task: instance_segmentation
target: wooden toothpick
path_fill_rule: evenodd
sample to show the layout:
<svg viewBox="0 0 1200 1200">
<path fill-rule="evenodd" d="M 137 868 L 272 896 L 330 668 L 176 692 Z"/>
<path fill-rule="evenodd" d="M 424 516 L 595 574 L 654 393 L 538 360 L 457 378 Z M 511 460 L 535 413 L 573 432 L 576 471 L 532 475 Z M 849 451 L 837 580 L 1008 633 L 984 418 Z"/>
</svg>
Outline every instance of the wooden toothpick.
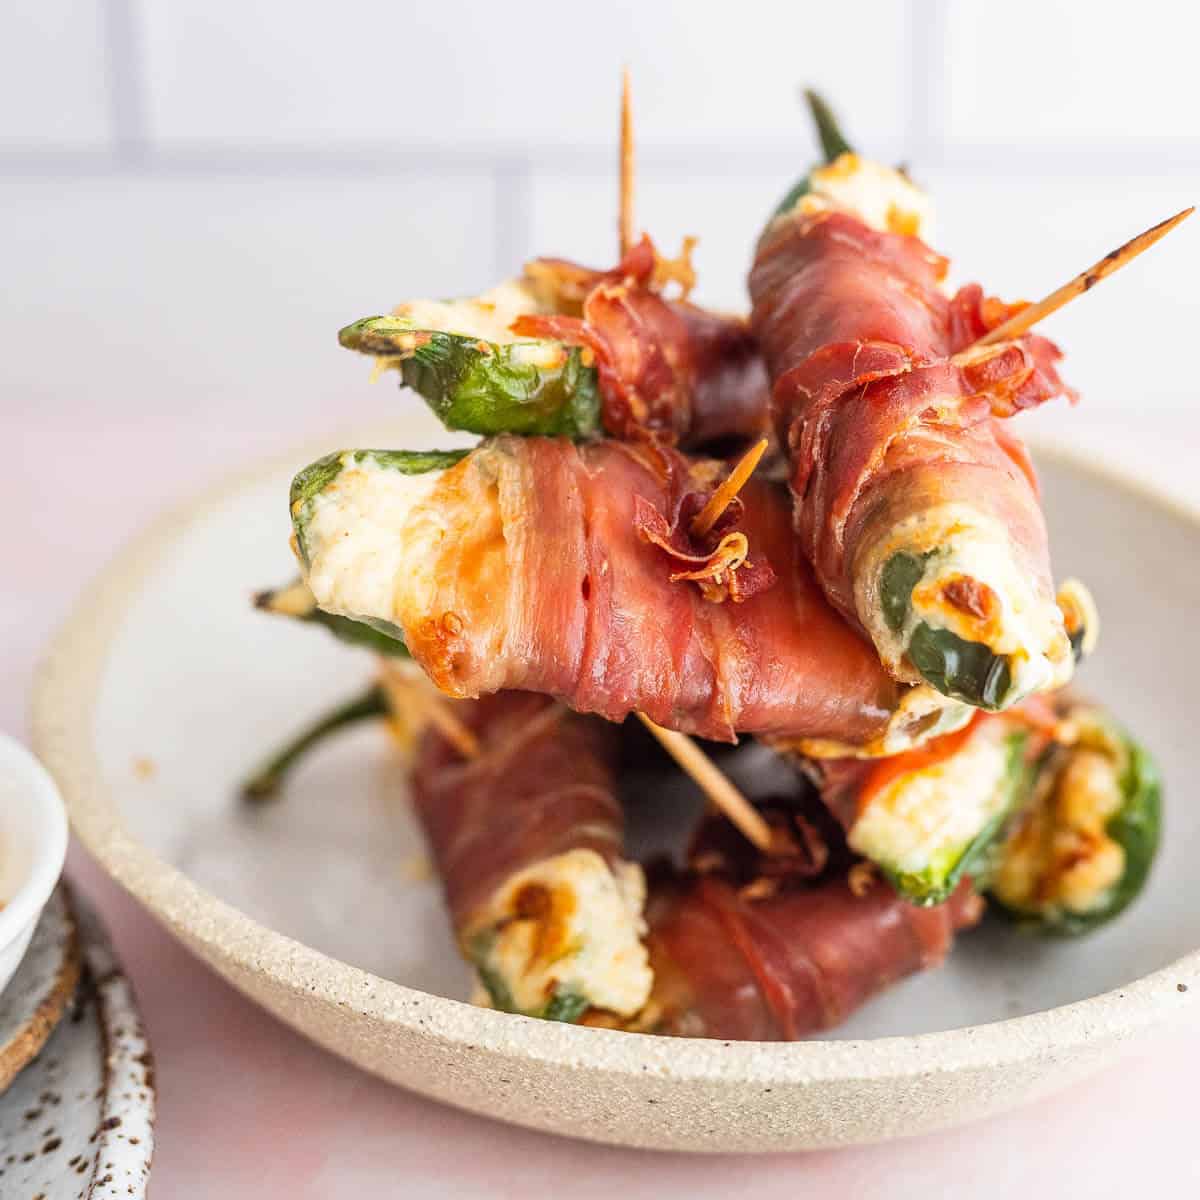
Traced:
<svg viewBox="0 0 1200 1200">
<path fill-rule="evenodd" d="M 464 758 L 471 759 L 479 758 L 480 746 L 476 735 L 461 719 L 446 700 L 439 695 L 427 692 L 422 698 L 424 714 L 430 723 Z"/>
<path fill-rule="evenodd" d="M 402 726 L 418 732 L 424 725 L 432 726 L 464 759 L 478 758 L 482 750 L 477 736 L 454 710 L 453 702 L 436 690 L 432 683 L 409 663 L 397 664 L 393 661 L 383 661 L 382 683 L 392 715 Z"/>
<path fill-rule="evenodd" d="M 772 842 L 770 825 L 688 735 L 662 728 L 640 711 L 637 716 L 682 769 L 693 779 L 711 802 L 761 851 L 769 853 Z M 634 243 L 636 238 L 634 208 L 635 166 L 630 74 L 627 66 L 622 73 L 620 132 L 620 152 L 619 249 L 622 259 Z M 692 532 L 701 535 L 708 532 L 752 472 L 767 446 L 766 438 L 740 461 L 693 522 Z"/>
<path fill-rule="evenodd" d="M 635 170 L 631 101 L 631 89 L 629 68 L 625 66 L 622 73 L 622 90 L 621 95 L 619 169 L 620 187 L 618 232 L 620 258 L 624 257 L 635 242 L 634 196 Z"/>
<path fill-rule="evenodd" d="M 769 441 L 765 436 L 741 458 L 729 475 L 714 492 L 704 507 L 693 520 L 690 531 L 695 536 L 704 536 L 711 530 L 730 503 L 737 495 L 750 477 L 768 447 Z"/>
<path fill-rule="evenodd" d="M 663 729 L 644 714 L 638 712 L 639 717 L 648 729 L 682 769 L 692 778 L 708 798 L 739 830 L 754 846 L 765 853 L 771 853 L 772 835 L 770 827 L 761 815 L 690 737 L 679 732 Z"/>
<path fill-rule="evenodd" d="M 1193 205 L 1138 235 L 1107 255 L 1091 267 L 1038 302 L 1028 306 L 975 342 L 964 354 L 968 354 L 976 348 L 1014 339 L 1022 335 L 1043 319 L 1092 288 L 1095 284 L 1126 265 L 1176 227 L 1194 212 Z"/>
</svg>

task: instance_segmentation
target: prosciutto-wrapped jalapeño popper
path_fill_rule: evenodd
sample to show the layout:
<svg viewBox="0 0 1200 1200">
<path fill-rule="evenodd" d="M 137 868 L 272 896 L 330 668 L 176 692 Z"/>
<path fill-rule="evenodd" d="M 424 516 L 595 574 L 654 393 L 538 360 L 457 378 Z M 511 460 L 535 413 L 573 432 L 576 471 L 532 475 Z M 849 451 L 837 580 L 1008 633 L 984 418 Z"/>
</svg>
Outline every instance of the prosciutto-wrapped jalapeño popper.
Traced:
<svg viewBox="0 0 1200 1200">
<path fill-rule="evenodd" d="M 479 740 L 480 753 L 469 761 L 433 730 L 420 740 L 412 772 L 413 801 L 438 869 L 461 950 L 473 966 L 493 1008 L 547 1018 L 575 1022 L 588 1012 L 601 1011 L 618 1020 L 632 1018 L 646 1004 L 652 979 L 643 942 L 645 883 L 640 866 L 622 859 L 623 820 L 616 794 L 617 729 L 605 722 L 582 717 L 540 696 L 509 692 L 457 707 Z"/>
<path fill-rule="evenodd" d="M 713 850 L 728 843 L 728 827 L 716 818 L 697 840 L 688 871 L 653 871 L 646 929 L 642 916 L 643 884 L 639 869 L 619 859 L 620 816 L 614 797 L 615 730 L 601 722 L 575 715 L 536 697 L 505 694 L 460 707 L 485 748 L 479 759 L 465 763 L 437 733 L 427 732 L 413 767 L 415 801 L 438 865 L 460 943 L 479 973 L 491 1004 L 509 1011 L 647 1032 L 720 1038 L 789 1040 L 836 1024 L 866 1000 L 906 974 L 939 964 L 952 944 L 954 931 L 977 922 L 984 903 L 966 886 L 942 907 L 914 908 L 879 879 L 862 895 L 854 893 L 842 872 L 812 883 L 826 861 L 807 838 L 794 857 L 770 861 L 735 841 L 729 855 Z M 784 806 L 772 813 L 772 823 L 784 838 L 799 826 Z"/>
<path fill-rule="evenodd" d="M 966 876 L 974 875 L 1004 828 L 1027 797 L 1030 783 L 1031 736 L 1029 726 L 1012 711 L 1000 715 L 980 714 L 964 729 L 928 742 L 914 750 L 871 763 L 854 760 L 827 760 L 811 762 L 807 769 L 826 804 L 844 827 L 850 848 L 879 867 L 899 893 L 918 905 L 946 901 Z"/>
<path fill-rule="evenodd" d="M 687 873 L 653 887 L 647 909 L 649 954 L 654 973 L 654 992 L 638 1028 L 682 1036 L 772 1041 L 793 1040 L 840 1023 L 865 1002 L 905 976 L 940 965 L 952 947 L 957 932 L 977 924 L 985 903 L 966 881 L 944 904 L 918 908 L 898 895 L 886 880 L 876 878 L 864 891 L 853 888 L 845 875 L 814 885 L 784 883 L 778 889 L 761 892 L 751 885 L 740 887 L 719 873 Z"/>
<path fill-rule="evenodd" d="M 385 451 L 345 451 L 328 456 L 296 476 L 291 505 L 296 547 L 306 582 L 321 609 L 397 637 L 440 690 L 461 698 L 514 688 L 551 695 L 579 710 L 619 721 L 635 710 L 668 728 L 728 742 L 742 732 L 798 740 L 806 753 L 891 753 L 967 721 L 971 709 L 928 688 L 895 683 L 870 646 L 827 605 L 792 535 L 787 495 L 779 486 L 752 478 L 708 535 L 694 536 L 691 521 L 726 469 L 720 462 L 692 459 L 656 444 L 610 441 L 575 444 L 565 439 L 499 437 L 468 451 L 438 458 Z"/>
<path fill-rule="evenodd" d="M 986 904 L 1035 934 L 1073 937 L 1099 928 L 1125 910 L 1145 887 L 1158 846 L 1162 789 L 1153 759 L 1106 711 L 1061 690 L 1099 630 L 1090 595 L 1070 580 L 1055 595 L 1035 473 L 1007 418 L 1069 391 L 1057 376 L 1058 348 L 1025 330 L 1071 290 L 1063 287 L 1001 330 L 1022 309 L 946 283 L 947 261 L 932 250 L 930 201 L 907 175 L 856 156 L 820 100 L 809 95 L 826 160 L 802 179 L 775 211 L 756 247 L 749 322 L 691 305 L 690 238 L 676 261 L 633 239 L 631 141 L 622 144 L 621 262 L 610 271 L 537 258 L 517 278 L 468 301 L 412 301 L 342 329 L 338 339 L 421 394 L 445 426 L 484 435 L 470 451 L 342 450 L 297 474 L 289 499 L 299 580 L 255 597 L 257 608 L 315 627 L 376 656 L 378 674 L 368 687 L 299 733 L 246 783 L 244 799 L 264 804 L 312 747 L 360 721 L 384 721 L 411 771 L 411 794 L 480 1003 L 517 1015 L 638 1032 L 728 1039 L 791 1040 L 833 1026 L 898 979 L 939 964 Z M 663 812 L 661 769 L 669 754 L 714 804 L 678 865 L 627 856 L 621 796 L 634 824 Z M 745 734 L 764 744 L 709 757 L 680 732 L 734 744 Z M 734 465 L 717 457 L 748 438 L 755 446 Z"/>
<path fill-rule="evenodd" d="M 1158 768 L 1150 753 L 1103 710 L 1085 701 L 1055 697 L 1052 706 L 1059 733 L 1045 744 L 1034 766 L 1029 795 L 1003 837 L 989 855 L 980 877 L 997 906 L 1027 927 L 1043 933 L 1072 936 L 1090 932 L 1119 915 L 1137 898 L 1147 881 L 1160 841 L 1162 790 Z"/>
<path fill-rule="evenodd" d="M 902 895 L 920 904 L 941 902 L 968 876 L 987 889 L 999 907 L 1046 932 L 1081 933 L 1106 922 L 1130 904 L 1144 886 L 1157 849 L 1160 820 L 1160 788 L 1153 758 L 1098 706 L 1063 694 L 1052 698 L 1036 697 L 1000 714 L 980 714 L 965 728 L 905 753 L 875 762 L 825 760 L 808 764 L 805 770 L 844 829 L 850 849 L 876 865 Z"/>
<path fill-rule="evenodd" d="M 1158 849 L 1161 820 L 1161 782 L 1155 760 L 1101 707 L 1063 692 L 1055 697 L 1036 697 L 1000 714 L 977 713 L 964 728 L 879 760 L 818 758 L 798 763 L 843 831 L 849 850 L 875 865 L 904 899 L 919 906 L 944 902 L 968 876 L 1025 927 L 1062 936 L 1084 934 L 1118 916 L 1142 892 Z M 246 788 L 251 799 L 273 795 L 287 770 L 319 741 L 355 721 L 390 715 L 402 728 L 414 725 L 412 689 L 429 686 L 413 663 L 395 663 L 396 642 L 381 667 L 388 686 L 378 685 L 336 707 L 273 756 Z M 311 621 L 302 583 L 273 594 L 288 596 L 287 603 L 258 603 L 260 608 L 303 621 Z M 343 640 L 363 646 L 357 634 Z M 775 746 L 794 758 L 785 742 Z"/>
<path fill-rule="evenodd" d="M 1071 678 L 1075 651 L 1095 638 L 1095 615 L 1086 591 L 1072 583 L 1059 603 L 1052 585 L 1047 535 L 1031 463 L 1005 418 L 1069 391 L 1057 375 L 1058 348 L 1036 334 L 975 349 L 974 343 L 1016 311 L 969 284 L 950 297 L 944 288 L 948 261 L 932 250 L 929 198 L 903 173 L 853 154 L 818 101 L 816 109 L 827 159 L 790 192 L 761 235 L 750 277 L 752 325 L 769 368 L 775 424 L 789 454 L 797 533 L 830 601 L 869 635 L 886 666 L 901 679 L 922 678 L 940 691 L 986 709 L 1002 709 L 1035 692 L 1054 690 Z"/>
<path fill-rule="evenodd" d="M 888 759 L 814 762 L 806 771 L 846 840 L 835 842 L 789 801 L 768 806 L 775 837 L 770 856 L 754 850 L 724 821 L 710 818 L 693 847 L 687 872 L 654 872 L 648 904 L 642 870 L 621 856 L 622 818 L 616 799 L 617 730 L 533 694 L 504 693 L 453 708 L 478 742 L 469 756 L 444 733 L 426 725 L 413 764 L 414 803 L 442 877 L 459 942 L 491 1006 L 526 1015 L 670 1034 L 767 1039 L 793 1038 L 835 1024 L 886 984 L 942 961 L 956 931 L 979 920 L 981 889 L 1028 928 L 1050 934 L 1083 934 L 1114 918 L 1133 901 L 1147 879 L 1158 841 L 1161 788 L 1148 753 L 1094 705 L 1064 697 L 1036 698 L 1002 714 L 976 714 L 969 727 Z M 401 736 L 429 711 L 413 695 L 430 687 L 412 664 L 382 658 L 380 682 L 300 735 L 246 791 L 252 800 L 266 797 L 300 754 L 352 721 L 387 716 Z M 854 881 L 845 869 L 847 851 L 879 867 L 879 878 Z M 269 608 L 307 622 L 302 603 Z"/>
<path fill-rule="evenodd" d="M 792 1039 L 833 1025 L 894 980 L 942 961 L 957 929 L 977 922 L 983 903 L 965 886 L 942 907 L 916 908 L 879 879 L 862 896 L 850 888 L 842 860 L 827 872 L 828 850 L 818 833 L 782 801 L 771 810 L 772 825 L 790 851 L 766 860 L 717 818 L 706 823 L 686 871 L 656 870 L 646 924 L 646 882 L 640 866 L 621 857 L 623 821 L 616 795 L 618 729 L 599 719 L 580 716 L 537 695 L 504 693 L 455 705 L 455 711 L 478 738 L 479 753 L 468 759 L 431 726 L 421 732 L 412 761 L 412 800 L 440 876 L 460 950 L 477 974 L 477 1001 L 502 1010 L 540 1018 L 668 1034 L 732 1038 Z M 394 666 L 385 665 L 380 683 L 355 705 L 342 706 L 272 761 L 286 763 L 343 724 L 337 716 L 354 708 L 357 717 L 394 715 L 404 726 L 413 682 Z"/>
<path fill-rule="evenodd" d="M 523 275 L 475 298 L 452 301 L 415 300 L 398 305 L 392 314 L 361 319 L 339 332 L 341 345 L 375 357 L 379 367 L 397 369 L 404 383 L 419 393 L 448 428 L 492 434 L 644 437 L 695 445 L 725 437 L 756 437 L 767 425 L 767 382 L 763 365 L 745 319 L 713 313 L 685 301 L 694 278 L 687 249 L 679 260 L 663 260 L 645 237 L 610 271 L 591 270 L 560 259 L 538 259 L 527 264 Z M 668 301 L 661 293 L 671 280 L 681 284 L 683 298 Z"/>
</svg>

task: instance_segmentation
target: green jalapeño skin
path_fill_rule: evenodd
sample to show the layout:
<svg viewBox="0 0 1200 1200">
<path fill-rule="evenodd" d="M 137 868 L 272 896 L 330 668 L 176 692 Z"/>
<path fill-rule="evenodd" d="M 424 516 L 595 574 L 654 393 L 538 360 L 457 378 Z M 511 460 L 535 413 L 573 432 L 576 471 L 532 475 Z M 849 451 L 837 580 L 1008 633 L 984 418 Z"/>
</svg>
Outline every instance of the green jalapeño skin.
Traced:
<svg viewBox="0 0 1200 1200">
<path fill-rule="evenodd" d="M 905 651 L 909 660 L 922 677 L 942 694 L 990 711 L 999 711 L 1017 698 L 1013 693 L 1013 673 L 1007 656 L 995 654 L 986 645 L 965 639 L 947 629 L 937 627 L 924 620 L 917 620 L 912 626 Z M 924 575 L 929 556 L 897 552 L 885 562 L 880 581 L 880 605 L 888 628 L 898 635 L 909 622 L 911 598 L 914 588 Z"/>
<path fill-rule="evenodd" d="M 1053 690 L 1067 683 L 1077 662 L 1094 648 L 1099 626 L 1095 605 L 1086 588 L 1076 580 L 1067 580 L 1053 600 L 1031 586 L 992 523 L 981 521 L 974 526 L 965 518 L 933 549 L 917 552 L 898 548 L 884 558 L 877 586 L 878 628 L 869 629 L 886 660 L 905 662 L 940 693 L 988 711 L 1003 711 L 1032 693 Z"/>
<path fill-rule="evenodd" d="M 374 684 L 364 692 L 336 706 L 300 732 L 265 761 L 242 786 L 242 798 L 249 803 L 264 803 L 276 797 L 298 762 L 330 736 L 365 721 L 384 719 L 391 713 L 383 688 Z M 383 468 L 404 475 L 422 475 L 447 469 L 465 457 L 467 451 L 347 451 L 326 455 L 298 473 L 291 486 L 290 509 L 296 536 L 296 549 L 303 563 L 307 561 L 304 538 L 315 501 L 348 465 L 370 458 Z M 400 628 L 383 621 L 361 621 L 321 610 L 307 584 L 301 578 L 286 586 L 257 593 L 253 601 L 259 610 L 323 628 L 345 644 L 363 648 L 387 660 L 410 658 Z"/>
<path fill-rule="evenodd" d="M 1078 704 L 1068 711 L 1067 723 L 1076 732 L 1072 744 L 1052 746 L 1037 762 L 1030 800 L 994 853 L 987 874 L 987 886 L 992 903 L 1026 928 L 1046 935 L 1079 936 L 1101 927 L 1125 910 L 1144 889 L 1160 843 L 1162 788 L 1159 771 L 1150 753 L 1101 710 Z"/>
<path fill-rule="evenodd" d="M 437 451 L 379 450 L 362 449 L 331 452 L 298 472 L 291 484 L 289 503 L 292 519 L 298 536 L 300 553 L 304 559 L 304 534 L 313 504 L 321 494 L 347 467 L 367 461 L 378 468 L 404 475 L 416 476 L 449 469 L 466 457 L 470 450 Z"/>
<path fill-rule="evenodd" d="M 305 577 L 302 586 L 310 590 L 314 537 L 319 546 L 322 536 L 344 547 L 354 544 L 357 537 L 379 535 L 374 519 L 355 506 L 363 491 L 346 484 L 345 480 L 381 479 L 401 488 L 433 486 L 437 478 L 463 460 L 471 451 L 420 451 L 363 449 L 335 451 L 302 469 L 292 481 L 289 505 L 294 534 L 293 546 Z M 326 626 L 343 640 L 366 646 L 388 657 L 408 656 L 403 630 L 393 621 L 359 612 L 333 611 L 333 605 L 323 602 L 319 587 L 311 592 L 315 613 L 306 617 Z M 403 555 L 403 539 L 389 529 L 386 550 Z M 385 549 L 373 541 L 362 557 L 369 567 Z M 320 514 L 333 523 L 332 530 L 317 518 Z M 281 601 L 277 596 L 273 603 L 277 611 Z M 373 502 L 387 504 L 377 496 Z M 370 510 L 371 499 L 364 501 Z"/>
<path fill-rule="evenodd" d="M 388 632 L 364 622 L 325 612 L 318 608 L 311 591 L 303 581 L 298 579 L 287 586 L 258 593 L 254 598 L 255 606 L 262 611 L 324 628 L 340 641 L 388 658 L 410 658 L 399 628 Z"/>
<path fill-rule="evenodd" d="M 833 164 L 841 155 L 854 153 L 853 149 L 844 136 L 829 106 L 819 94 L 807 88 L 804 93 L 821 146 L 825 165 Z M 812 189 L 811 173 L 807 173 L 791 188 L 774 210 L 775 217 L 793 210 L 799 200 Z"/>
<path fill-rule="evenodd" d="M 375 358 L 380 367 L 398 370 L 404 384 L 416 391 L 448 429 L 469 431 L 486 436 L 504 433 L 569 437 L 576 440 L 597 436 L 601 433 L 598 376 L 583 349 L 550 339 L 515 339 L 493 315 L 481 319 L 478 310 L 498 310 L 509 316 L 519 305 L 492 304 L 481 297 L 474 301 L 413 303 L 410 315 L 365 317 L 339 331 L 340 345 Z M 448 321 L 446 327 L 424 327 L 421 319 Z M 531 296 L 527 311 L 537 311 Z"/>
<path fill-rule="evenodd" d="M 496 934 L 489 931 L 477 935 L 470 941 L 466 956 L 475 968 L 480 984 L 486 992 L 491 1006 L 500 1011 L 566 1023 L 577 1023 L 592 1006 L 590 1000 L 573 986 L 559 984 L 547 1000 L 523 1009 L 517 1002 L 504 971 L 490 964 Z"/>
</svg>

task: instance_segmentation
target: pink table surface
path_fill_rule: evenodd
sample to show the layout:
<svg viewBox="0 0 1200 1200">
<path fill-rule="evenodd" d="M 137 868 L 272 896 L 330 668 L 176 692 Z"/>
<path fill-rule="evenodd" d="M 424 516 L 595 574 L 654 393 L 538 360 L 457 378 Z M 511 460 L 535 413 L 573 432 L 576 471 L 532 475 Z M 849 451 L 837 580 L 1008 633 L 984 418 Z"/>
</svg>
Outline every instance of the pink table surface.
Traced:
<svg viewBox="0 0 1200 1200">
<path fill-rule="evenodd" d="M 1010 1200 L 1016 1194 L 1122 1196 L 1171 1187 L 1180 1196 L 1200 1181 L 1200 1156 L 1193 1077 L 1200 1059 L 1200 1027 L 1192 1023 L 1141 1045 L 1119 1066 L 1048 1101 L 960 1130 L 882 1146 L 801 1155 L 719 1158 L 610 1149 L 520 1130 L 430 1102 L 377 1081 L 311 1045 L 245 1000 L 196 961 L 74 846 L 68 871 L 102 910 L 137 989 L 158 1061 L 159 1115 L 152 1194 L 174 1198 L 287 1196 L 297 1199 L 367 1195 L 531 1197 L 557 1192 L 573 1197 L 724 1196 L 744 1191 L 762 1198 L 808 1195 L 939 1195 L 948 1192 Z M 6 685 L 0 692 L 0 728 L 24 735 L 28 687 L 37 654 L 79 589 L 120 543 L 162 507 L 285 444 L 277 428 L 205 428 L 200 419 L 71 433 L 26 417 L 17 424 L 0 478 L 0 509 L 6 516 L 0 610 Z M 1127 462 L 1159 465 L 1176 444 L 1175 474 L 1184 493 L 1199 491 L 1185 452 L 1190 439 L 1162 431 L 1156 439 L 1134 444 L 1118 429 L 1108 441 Z M 321 414 L 290 412 L 293 437 L 330 424 Z"/>
</svg>

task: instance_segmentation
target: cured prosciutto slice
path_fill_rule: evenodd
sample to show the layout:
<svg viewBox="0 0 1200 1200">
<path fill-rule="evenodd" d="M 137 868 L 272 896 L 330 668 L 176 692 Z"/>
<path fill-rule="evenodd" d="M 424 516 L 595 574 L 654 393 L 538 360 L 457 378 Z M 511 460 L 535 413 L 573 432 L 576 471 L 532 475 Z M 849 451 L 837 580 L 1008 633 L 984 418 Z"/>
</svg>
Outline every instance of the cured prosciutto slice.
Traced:
<svg viewBox="0 0 1200 1200">
<path fill-rule="evenodd" d="M 431 845 L 460 942 L 496 997 L 519 995 L 536 980 L 535 1000 L 552 1005 L 568 992 L 579 1001 L 562 1018 L 681 1035 L 787 1041 L 835 1024 L 891 982 L 942 962 L 958 930 L 978 921 L 983 902 L 964 885 L 942 906 L 917 908 L 901 900 L 882 879 L 857 892 L 847 880 L 840 850 L 834 878 L 821 877 L 829 858 L 820 832 L 794 813 L 770 810 L 771 822 L 790 839 L 795 852 L 767 860 L 748 848 L 717 818 L 704 823 L 693 846 L 689 871 L 655 871 L 647 905 L 648 934 L 638 911 L 622 922 L 614 953 L 586 957 L 573 948 L 612 930 L 605 920 L 605 893 L 593 880 L 583 888 L 554 865 L 590 851 L 608 872 L 638 869 L 619 860 L 622 821 L 615 791 L 616 730 L 602 721 L 580 717 L 537 697 L 508 693 L 456 707 L 480 741 L 481 755 L 467 761 L 436 731 L 425 733 L 413 766 L 414 803 Z M 637 1003 L 620 1012 L 607 999 L 615 977 L 632 976 Z M 496 941 L 520 938 L 519 954 L 497 955 Z M 546 1016 L 529 1001 L 502 1006 Z"/>
<path fill-rule="evenodd" d="M 659 885 L 652 892 L 647 913 L 650 929 L 647 941 L 656 982 L 651 1004 L 658 1013 L 657 1031 L 699 1037 L 772 1041 L 793 1040 L 840 1023 L 867 1000 L 904 976 L 940 965 L 952 947 L 956 933 L 979 922 L 984 904 L 965 882 L 944 905 L 920 908 L 903 901 L 885 880 L 875 879 L 864 894 L 856 894 L 845 877 L 811 887 L 779 890 L 758 900 L 719 876 L 701 875 Z"/>
<path fill-rule="evenodd" d="M 638 710 L 662 726 L 727 742 L 744 733 L 836 742 L 840 752 L 892 749 L 967 717 L 967 710 L 931 692 L 898 684 L 881 666 L 873 649 L 828 606 L 792 533 L 788 496 L 780 486 L 755 478 L 741 491 L 732 527 L 718 525 L 706 546 L 682 544 L 672 533 L 726 468 L 653 445 L 504 437 L 484 443 L 446 471 L 420 477 L 420 492 L 363 451 L 332 456 L 304 474 L 325 484 L 320 492 L 294 504 L 299 549 L 316 602 L 325 610 L 398 629 L 414 658 L 441 691 L 465 699 L 503 690 L 535 691 L 616 722 Z M 746 551 L 727 558 L 731 537 Z"/>
<path fill-rule="evenodd" d="M 1053 592 L 1047 534 L 1034 476 L 1022 445 L 999 421 L 1058 395 L 1071 394 L 1057 374 L 1058 349 L 1037 334 L 973 351 L 967 348 L 1014 311 L 970 285 L 949 298 L 942 289 L 947 263 L 915 236 L 872 228 L 847 210 L 810 212 L 796 211 L 774 219 L 762 236 L 750 277 L 752 324 L 769 369 L 775 427 L 789 454 L 797 536 L 830 602 L 871 636 L 888 668 L 903 679 L 922 675 L 936 686 L 986 707 L 1004 707 L 1030 692 L 1062 684 L 1071 674 L 1071 654 Z M 988 692 L 947 677 L 949 650 L 935 641 L 941 671 L 931 671 L 909 647 L 916 625 L 923 622 L 965 644 L 984 646 L 1008 674 Z M 909 584 L 913 602 L 889 621 L 885 573 L 896 554 L 907 554 L 925 568 L 925 589 Z"/>
<path fill-rule="evenodd" d="M 504 882 L 527 867 L 570 850 L 591 849 L 611 865 L 620 855 L 624 819 L 615 795 L 616 730 L 604 722 L 582 719 L 541 696 L 509 692 L 455 708 L 480 741 L 481 753 L 467 760 L 446 739 L 433 733 L 423 736 L 413 770 L 413 800 L 437 865 L 456 930 L 467 930 Z"/>
<path fill-rule="evenodd" d="M 627 438 L 649 438 L 698 445 L 724 437 L 749 437 L 762 433 L 767 423 L 768 387 L 765 370 L 745 319 L 716 313 L 679 299 L 667 300 L 661 286 L 672 276 L 689 287 L 692 276 L 688 261 L 663 262 L 648 237 L 643 237 L 611 271 L 595 271 L 558 259 L 539 259 L 527 265 L 526 273 L 556 312 L 524 315 L 513 324 L 512 331 L 519 336 L 556 339 L 586 347 L 594 357 L 602 400 L 602 421 L 609 435 Z"/>
</svg>

